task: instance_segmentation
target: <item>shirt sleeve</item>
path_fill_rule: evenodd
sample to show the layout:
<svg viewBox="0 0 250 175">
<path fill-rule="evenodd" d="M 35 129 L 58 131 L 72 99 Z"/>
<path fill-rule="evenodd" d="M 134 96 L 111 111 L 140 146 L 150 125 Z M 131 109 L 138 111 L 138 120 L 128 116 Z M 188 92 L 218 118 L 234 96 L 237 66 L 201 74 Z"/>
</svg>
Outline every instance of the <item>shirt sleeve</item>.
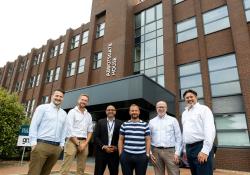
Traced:
<svg viewBox="0 0 250 175">
<path fill-rule="evenodd" d="M 150 125 L 146 124 L 145 129 L 145 136 L 150 136 L 150 131 L 149 126 Z"/>
<path fill-rule="evenodd" d="M 120 135 L 124 135 L 123 136 L 125 135 L 124 124 L 122 124 L 120 128 Z"/>
<path fill-rule="evenodd" d="M 73 137 L 74 136 L 73 133 L 73 127 L 74 113 L 72 110 L 70 110 L 67 116 L 66 123 L 66 129 L 68 136 L 69 137 Z"/>
<path fill-rule="evenodd" d="M 179 156 L 180 156 L 182 148 L 182 137 L 180 127 L 178 122 L 177 119 L 174 119 L 173 126 L 174 126 L 174 130 L 175 144 L 175 154 Z"/>
<path fill-rule="evenodd" d="M 63 114 L 65 118 L 65 121 L 62 128 L 63 128 L 62 131 L 61 139 L 60 144 L 61 147 L 63 147 L 65 143 L 65 140 L 67 132 L 67 116 L 66 112 L 63 111 Z"/>
<path fill-rule="evenodd" d="M 207 106 L 203 112 L 202 117 L 202 118 L 204 125 L 204 136 L 205 138 L 203 142 L 203 147 L 201 151 L 207 155 L 209 155 L 209 153 L 211 150 L 212 149 L 215 136 L 215 131 L 214 118 L 211 110 L 210 110 Z"/>
<path fill-rule="evenodd" d="M 29 134 L 31 146 L 33 146 L 37 144 L 38 130 L 40 124 L 44 113 L 45 112 L 45 108 L 44 110 L 43 106 L 38 106 L 35 111 L 33 115 L 29 130 Z"/>
<path fill-rule="evenodd" d="M 89 134 L 91 132 L 92 134 L 93 130 L 93 124 L 91 115 L 89 115 L 90 117 L 88 126 L 87 131 Z"/>
</svg>

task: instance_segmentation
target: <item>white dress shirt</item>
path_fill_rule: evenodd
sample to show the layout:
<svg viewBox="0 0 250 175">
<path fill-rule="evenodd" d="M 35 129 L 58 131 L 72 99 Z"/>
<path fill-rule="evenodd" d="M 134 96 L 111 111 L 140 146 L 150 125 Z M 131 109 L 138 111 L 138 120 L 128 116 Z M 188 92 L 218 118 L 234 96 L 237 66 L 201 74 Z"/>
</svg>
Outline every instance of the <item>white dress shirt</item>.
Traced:
<svg viewBox="0 0 250 175">
<path fill-rule="evenodd" d="M 92 117 L 90 113 L 85 109 L 84 112 L 82 112 L 78 109 L 77 105 L 76 107 L 70 110 L 67 117 L 67 137 L 82 137 L 87 138 L 87 134 L 90 132 L 93 132 L 93 128 Z"/>
<path fill-rule="evenodd" d="M 182 141 L 182 137 L 180 127 L 178 122 L 177 119 L 166 114 L 163 117 L 157 116 L 149 121 L 149 126 L 151 134 L 151 144 L 156 147 L 175 147 L 175 153 L 176 155 L 180 155 L 181 151 Z"/>
<path fill-rule="evenodd" d="M 107 122 L 108 136 L 108 145 L 110 146 L 111 145 L 112 137 L 113 137 L 113 133 L 115 125 L 115 119 L 114 118 L 112 119 L 108 119 L 107 117 Z"/>
<path fill-rule="evenodd" d="M 67 114 L 63 109 L 59 108 L 57 108 L 52 102 L 49 104 L 44 104 L 37 107 L 32 118 L 31 124 L 29 130 L 29 134 L 31 146 L 33 146 L 37 144 L 37 139 L 41 139 L 49 141 L 58 142 L 60 142 L 60 146 L 64 146 L 65 139 L 66 133 L 66 122 Z"/>
<path fill-rule="evenodd" d="M 211 150 L 213 146 L 213 142 L 215 137 L 215 131 L 214 118 L 212 112 L 207 106 L 196 103 L 191 109 L 185 108 L 185 110 L 182 115 L 183 135 L 183 142 L 186 144 L 191 144 L 196 142 L 203 141 L 203 147 L 201 151 L 202 152 L 208 155 Z"/>
</svg>

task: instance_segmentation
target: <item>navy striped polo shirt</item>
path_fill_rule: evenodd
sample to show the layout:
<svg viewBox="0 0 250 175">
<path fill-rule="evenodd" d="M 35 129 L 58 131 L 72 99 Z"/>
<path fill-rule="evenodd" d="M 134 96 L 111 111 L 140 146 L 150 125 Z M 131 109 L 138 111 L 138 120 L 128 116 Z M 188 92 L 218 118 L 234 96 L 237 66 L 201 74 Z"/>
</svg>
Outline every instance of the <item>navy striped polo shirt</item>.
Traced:
<svg viewBox="0 0 250 175">
<path fill-rule="evenodd" d="M 149 127 L 147 123 L 141 120 L 137 122 L 133 122 L 129 120 L 130 121 L 125 122 L 121 125 L 120 132 L 120 134 L 124 136 L 124 148 L 123 148 L 125 152 L 133 154 L 139 154 L 146 153 L 146 146 L 145 137 L 150 135 L 150 131 Z"/>
</svg>

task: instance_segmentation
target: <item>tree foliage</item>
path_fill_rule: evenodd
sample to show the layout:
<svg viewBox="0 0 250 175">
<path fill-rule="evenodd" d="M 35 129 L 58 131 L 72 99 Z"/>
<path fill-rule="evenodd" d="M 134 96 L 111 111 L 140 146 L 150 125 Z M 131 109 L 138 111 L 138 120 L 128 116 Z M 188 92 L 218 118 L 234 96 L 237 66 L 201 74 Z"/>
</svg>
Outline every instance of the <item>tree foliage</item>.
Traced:
<svg viewBox="0 0 250 175">
<path fill-rule="evenodd" d="M 0 88 L 0 144 L 0 157 L 3 158 L 10 158 L 14 156 L 18 151 L 16 144 L 17 144 L 18 135 L 20 127 L 24 122 L 26 117 L 25 117 L 23 105 L 19 103 L 17 94 L 13 93 L 8 93 L 6 89 Z"/>
</svg>

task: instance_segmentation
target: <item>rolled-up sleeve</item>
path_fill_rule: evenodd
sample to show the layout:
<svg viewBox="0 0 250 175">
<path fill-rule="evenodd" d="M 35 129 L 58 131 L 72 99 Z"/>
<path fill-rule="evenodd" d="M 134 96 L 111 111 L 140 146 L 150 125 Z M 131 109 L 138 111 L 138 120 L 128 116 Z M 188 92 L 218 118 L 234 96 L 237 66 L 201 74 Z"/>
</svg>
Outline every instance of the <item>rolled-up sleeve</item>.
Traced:
<svg viewBox="0 0 250 175">
<path fill-rule="evenodd" d="M 179 124 L 177 120 L 178 119 L 174 119 L 173 126 L 174 126 L 174 130 L 175 144 L 175 154 L 179 156 L 180 156 L 182 148 L 182 136 Z"/>
</svg>

